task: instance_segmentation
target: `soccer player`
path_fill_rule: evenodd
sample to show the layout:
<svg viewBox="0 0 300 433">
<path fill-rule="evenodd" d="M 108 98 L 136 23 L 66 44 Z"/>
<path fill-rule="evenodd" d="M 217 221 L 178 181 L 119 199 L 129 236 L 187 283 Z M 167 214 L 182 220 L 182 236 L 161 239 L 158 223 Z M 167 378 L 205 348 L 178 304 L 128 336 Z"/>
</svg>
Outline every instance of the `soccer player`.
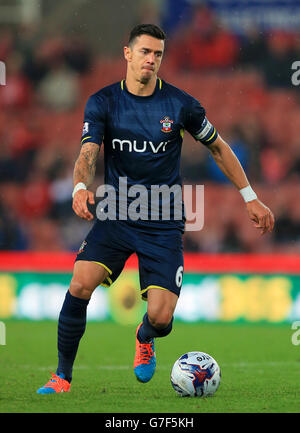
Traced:
<svg viewBox="0 0 300 433">
<path fill-rule="evenodd" d="M 74 168 L 73 210 L 81 218 L 91 221 L 94 217 L 87 206 L 95 204 L 94 193 L 88 189 L 94 178 L 97 159 L 102 142 L 104 143 L 105 181 L 115 192 L 112 196 L 115 200 L 115 217 L 104 218 L 107 209 L 103 202 L 98 204 L 96 221 L 80 248 L 75 261 L 72 279 L 64 300 L 58 321 L 58 368 L 48 383 L 36 392 L 44 394 L 69 391 L 72 378 L 72 370 L 80 340 L 85 331 L 87 306 L 95 288 L 100 285 L 110 286 L 120 274 L 129 256 L 134 252 L 138 256 L 141 295 L 147 302 L 147 311 L 136 331 L 136 350 L 133 368 L 137 379 L 141 382 L 148 382 L 154 374 L 156 365 L 154 339 L 167 336 L 172 330 L 173 315 L 182 285 L 183 259 L 182 236 L 184 229 L 185 217 L 175 218 L 175 208 L 176 194 L 170 194 L 170 218 L 163 218 L 164 204 L 160 198 L 156 208 L 147 208 L 151 187 L 165 185 L 170 188 L 181 184 L 179 169 L 184 129 L 207 147 L 219 167 L 241 193 L 246 203 L 249 218 L 263 234 L 273 229 L 274 217 L 271 211 L 259 200 L 249 184 L 244 171 L 230 147 L 221 137 L 206 116 L 205 110 L 195 98 L 160 79 L 157 75 L 164 54 L 165 33 L 156 25 L 138 25 L 131 32 L 128 44 L 123 50 L 127 64 L 126 79 L 101 89 L 89 98 L 86 105 L 80 153 Z M 143 218 L 135 218 L 131 208 L 138 193 L 121 195 L 124 186 L 140 193 Z"/>
</svg>

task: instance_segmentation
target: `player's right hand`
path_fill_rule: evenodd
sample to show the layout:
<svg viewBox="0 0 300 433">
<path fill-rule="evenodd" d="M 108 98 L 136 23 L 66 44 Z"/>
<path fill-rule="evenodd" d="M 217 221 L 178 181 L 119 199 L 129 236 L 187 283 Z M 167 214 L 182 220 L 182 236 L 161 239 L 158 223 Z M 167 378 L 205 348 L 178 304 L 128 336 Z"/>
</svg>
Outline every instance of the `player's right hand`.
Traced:
<svg viewBox="0 0 300 433">
<path fill-rule="evenodd" d="M 274 216 L 271 210 L 266 206 L 258 199 L 246 203 L 247 208 L 250 219 L 254 223 L 254 227 L 261 230 L 261 235 L 263 235 L 267 232 L 271 232 L 273 230 L 275 221 Z"/>
<path fill-rule="evenodd" d="M 92 213 L 88 210 L 87 203 L 91 204 L 91 205 L 95 204 L 94 196 L 93 192 L 87 190 L 81 189 L 76 192 L 73 199 L 73 203 L 72 207 L 75 213 L 80 217 L 86 220 L 91 221 L 94 217 Z"/>
</svg>

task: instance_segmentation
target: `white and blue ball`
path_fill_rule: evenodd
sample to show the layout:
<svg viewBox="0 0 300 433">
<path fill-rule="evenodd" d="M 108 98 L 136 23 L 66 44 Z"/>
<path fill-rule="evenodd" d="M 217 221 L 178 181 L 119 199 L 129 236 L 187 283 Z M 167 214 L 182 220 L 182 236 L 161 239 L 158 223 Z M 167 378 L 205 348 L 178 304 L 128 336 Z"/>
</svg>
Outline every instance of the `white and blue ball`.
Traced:
<svg viewBox="0 0 300 433">
<path fill-rule="evenodd" d="M 201 397 L 212 396 L 217 390 L 220 384 L 221 376 L 220 368 L 215 359 L 208 354 L 203 352 L 194 351 L 186 353 L 179 358 L 174 364 L 171 373 L 171 383 L 176 393 L 182 396 Z"/>
</svg>

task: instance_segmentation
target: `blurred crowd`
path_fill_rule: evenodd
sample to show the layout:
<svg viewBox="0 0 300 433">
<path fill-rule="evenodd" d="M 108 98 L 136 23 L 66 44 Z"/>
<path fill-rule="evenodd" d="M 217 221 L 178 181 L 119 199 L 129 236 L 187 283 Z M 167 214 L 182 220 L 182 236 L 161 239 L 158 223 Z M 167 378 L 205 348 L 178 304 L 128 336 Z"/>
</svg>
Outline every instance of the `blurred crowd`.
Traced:
<svg viewBox="0 0 300 433">
<path fill-rule="evenodd" d="M 234 34 L 222 26 L 209 8 L 200 7 L 195 9 L 192 20 L 177 30 L 167 42 L 167 48 L 160 75 L 164 79 L 192 94 L 205 106 L 208 117 L 235 152 L 260 198 L 273 210 L 276 220 L 275 232 L 261 237 L 249 221 L 241 197 L 219 170 L 205 148 L 185 134 L 182 159 L 182 177 L 184 183 L 205 185 L 204 228 L 198 232 L 187 232 L 184 237 L 186 251 L 201 252 L 300 252 L 300 205 L 298 199 L 300 180 L 300 108 L 299 89 L 291 84 L 292 63 L 300 58 L 300 34 L 277 30 L 263 32 L 255 27 L 242 36 Z M 76 251 L 90 228 L 90 224 L 76 217 L 72 211 L 73 167 L 79 152 L 84 106 L 88 96 L 104 86 L 124 78 L 125 66 L 121 51 L 118 59 L 110 59 L 94 54 L 82 35 L 58 35 L 39 38 L 35 32 L 25 26 L 14 27 L 4 26 L 0 28 L 0 59 L 6 63 L 7 85 L 0 87 L 0 250 Z M 103 182 L 103 153 L 98 162 L 94 189 Z"/>
</svg>

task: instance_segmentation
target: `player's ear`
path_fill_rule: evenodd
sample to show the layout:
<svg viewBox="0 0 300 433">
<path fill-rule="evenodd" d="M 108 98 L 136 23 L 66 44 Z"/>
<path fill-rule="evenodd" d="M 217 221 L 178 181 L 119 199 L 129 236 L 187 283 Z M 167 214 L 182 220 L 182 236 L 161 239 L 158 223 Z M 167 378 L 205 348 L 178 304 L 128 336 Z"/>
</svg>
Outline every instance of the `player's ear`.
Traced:
<svg viewBox="0 0 300 433">
<path fill-rule="evenodd" d="M 130 47 L 126 46 L 124 48 L 124 56 L 127 61 L 131 61 L 132 56 L 132 52 Z"/>
</svg>

